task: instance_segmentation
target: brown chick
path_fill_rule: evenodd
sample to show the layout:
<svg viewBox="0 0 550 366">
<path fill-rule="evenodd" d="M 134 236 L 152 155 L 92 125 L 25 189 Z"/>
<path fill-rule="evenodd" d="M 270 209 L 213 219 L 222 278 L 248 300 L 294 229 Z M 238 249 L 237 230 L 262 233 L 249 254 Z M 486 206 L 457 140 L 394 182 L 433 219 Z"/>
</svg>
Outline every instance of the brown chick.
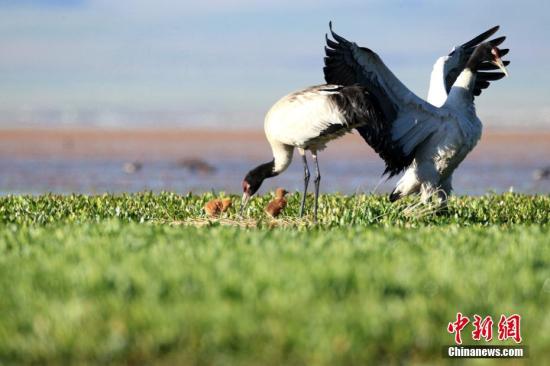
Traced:
<svg viewBox="0 0 550 366">
<path fill-rule="evenodd" d="M 287 205 L 287 201 L 284 197 L 288 192 L 282 188 L 278 188 L 275 193 L 276 197 L 276 198 L 269 203 L 266 207 L 265 212 L 274 218 L 278 216 L 286 206 Z"/>
<path fill-rule="evenodd" d="M 224 198 L 226 199 L 222 199 L 221 202 L 222 205 L 221 212 L 225 212 L 232 206 L 232 202 L 230 198 Z"/>
<path fill-rule="evenodd" d="M 204 205 L 204 210 L 208 216 L 213 217 L 217 216 L 221 213 L 222 207 L 222 201 L 219 199 L 212 199 Z"/>
<path fill-rule="evenodd" d="M 231 199 L 227 198 L 225 199 L 215 199 L 211 200 L 204 205 L 204 210 L 208 216 L 213 217 L 219 216 L 219 215 L 227 210 L 232 204 Z"/>
</svg>

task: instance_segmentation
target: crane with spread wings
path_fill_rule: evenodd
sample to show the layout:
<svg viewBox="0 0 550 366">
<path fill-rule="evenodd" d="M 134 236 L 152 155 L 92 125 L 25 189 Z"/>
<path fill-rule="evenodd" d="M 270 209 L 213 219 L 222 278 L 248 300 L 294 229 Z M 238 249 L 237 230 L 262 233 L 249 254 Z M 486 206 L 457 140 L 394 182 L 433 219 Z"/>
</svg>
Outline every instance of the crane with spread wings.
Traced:
<svg viewBox="0 0 550 366">
<path fill-rule="evenodd" d="M 256 193 L 265 179 L 276 176 L 286 170 L 291 161 L 294 148 L 298 149 L 304 165 L 304 192 L 301 205 L 300 216 L 304 211 L 305 199 L 310 175 L 306 157 L 306 150 L 311 152 L 316 167 L 314 211 L 314 219 L 317 219 L 318 198 L 320 179 L 318 152 L 324 149 L 327 143 L 355 129 L 386 163 L 385 172 L 392 176 L 409 168 L 414 178 L 403 183 L 389 196 L 392 200 L 411 193 L 421 192 L 421 199 L 425 202 L 435 194 L 444 202 L 448 193 L 445 183 L 456 168 L 473 148 L 481 136 L 482 125 L 476 113 L 473 101 L 476 90 L 476 79 L 479 72 L 495 66 L 507 74 L 498 45 L 505 39 L 501 38 L 476 45 L 449 91 L 445 103 L 437 107 L 418 97 L 401 82 L 372 50 L 357 45 L 336 34 L 329 24 L 333 40 L 326 38 L 327 43 L 324 72 L 326 83 L 289 94 L 273 105 L 267 114 L 264 123 L 265 134 L 273 152 L 273 160 L 258 166 L 248 172 L 242 182 L 243 196 L 241 207 L 242 213 L 251 196 Z"/>
</svg>

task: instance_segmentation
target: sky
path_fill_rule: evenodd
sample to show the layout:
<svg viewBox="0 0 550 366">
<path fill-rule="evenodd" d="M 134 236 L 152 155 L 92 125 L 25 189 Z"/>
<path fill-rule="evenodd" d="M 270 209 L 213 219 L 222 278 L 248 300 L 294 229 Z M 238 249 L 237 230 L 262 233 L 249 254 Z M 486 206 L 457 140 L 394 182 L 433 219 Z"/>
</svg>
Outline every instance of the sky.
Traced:
<svg viewBox="0 0 550 366">
<path fill-rule="evenodd" d="M 299 1 L 205 0 L 201 1 L 135 0 L 0 0 L 0 127 L 31 126 L 135 127 L 228 128 L 245 128 L 261 126 L 266 110 L 281 97 L 290 92 L 324 82 L 322 73 L 324 37 L 331 19 L 336 32 L 350 40 L 375 50 L 390 68 L 412 91 L 426 98 L 431 67 L 438 57 L 447 54 L 454 45 L 461 44 L 496 24 L 502 26 L 498 34 L 508 36 L 502 47 L 510 47 L 510 77 L 496 82 L 476 100 L 478 114 L 488 126 L 542 127 L 550 129 L 550 1 L 419 1 Z"/>
</svg>

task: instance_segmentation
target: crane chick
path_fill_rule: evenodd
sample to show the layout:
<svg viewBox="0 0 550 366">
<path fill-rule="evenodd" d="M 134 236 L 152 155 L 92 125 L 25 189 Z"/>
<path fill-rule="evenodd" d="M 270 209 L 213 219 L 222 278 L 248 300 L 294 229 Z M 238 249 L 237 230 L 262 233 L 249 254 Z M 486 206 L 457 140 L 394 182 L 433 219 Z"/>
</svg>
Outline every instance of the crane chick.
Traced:
<svg viewBox="0 0 550 366">
<path fill-rule="evenodd" d="M 287 201 L 284 196 L 288 193 L 285 189 L 281 188 L 277 188 L 275 192 L 275 194 L 276 198 L 269 203 L 266 207 L 265 212 L 274 218 L 278 216 L 286 206 L 287 205 Z"/>
<path fill-rule="evenodd" d="M 211 200 L 204 205 L 204 210 L 207 215 L 211 217 L 216 217 L 220 215 L 221 213 L 225 212 L 231 207 L 232 203 L 230 198 L 227 198 L 223 199 L 215 199 Z"/>
</svg>

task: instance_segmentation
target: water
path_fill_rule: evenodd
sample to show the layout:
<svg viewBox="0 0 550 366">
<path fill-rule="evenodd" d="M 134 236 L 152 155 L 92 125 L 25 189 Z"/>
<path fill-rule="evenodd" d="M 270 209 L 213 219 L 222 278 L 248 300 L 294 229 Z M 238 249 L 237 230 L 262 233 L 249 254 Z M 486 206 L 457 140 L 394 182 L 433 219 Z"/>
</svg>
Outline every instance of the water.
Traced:
<svg viewBox="0 0 550 366">
<path fill-rule="evenodd" d="M 0 158 L 0 193 L 4 195 L 9 194 L 40 194 L 49 192 L 62 194 L 75 193 L 98 194 L 108 192 L 113 193 L 151 191 L 171 191 L 179 193 L 214 191 L 240 193 L 242 180 L 247 171 L 262 161 L 255 158 L 225 156 L 220 158 L 208 157 L 207 161 L 216 168 L 212 173 L 193 172 L 180 166 L 177 159 L 154 159 L 141 161 L 142 167 L 134 173 L 126 173 L 123 166 L 130 160 L 119 158 L 74 158 L 68 157 L 46 158 L 27 158 L 23 157 L 7 158 Z M 514 161 L 505 161 L 497 157 L 493 159 L 478 159 L 466 160 L 455 173 L 453 185 L 457 194 L 480 195 L 489 192 L 502 192 L 511 191 L 525 193 L 550 193 L 550 180 L 536 181 L 533 177 L 533 172 L 542 166 L 537 159 Z M 364 158 L 335 156 L 330 154 L 324 158 L 320 155 L 320 162 L 322 175 L 321 192 L 338 192 L 347 193 L 366 192 L 388 193 L 392 189 L 398 177 L 388 181 L 380 178 L 383 167 L 381 160 L 374 157 Z M 289 169 L 278 177 L 266 180 L 260 191 L 265 192 L 282 186 L 290 191 L 303 189 L 303 173 L 301 161 L 296 158 Z M 310 161 L 310 171 L 314 172 L 313 165 Z"/>
<path fill-rule="evenodd" d="M 241 193 L 241 182 L 247 171 L 261 163 L 271 160 L 272 156 L 263 132 L 261 128 L 248 131 L 226 129 L 212 130 L 46 130 L 0 130 L 0 194 L 41 194 L 49 192 L 64 194 L 77 193 L 93 194 L 150 191 L 170 191 L 178 193 L 216 191 Z M 550 180 L 533 180 L 535 170 L 550 166 L 550 132 L 520 132 L 486 131 L 476 147 L 454 174 L 454 187 L 457 194 L 479 195 L 488 192 L 503 192 L 511 190 L 524 193 L 550 193 Z M 383 162 L 359 136 L 351 134 L 332 142 L 319 155 L 322 176 L 321 192 L 363 193 L 386 193 L 392 190 L 397 178 L 387 181 L 380 176 L 384 169 Z M 303 173 L 301 159 L 295 154 L 294 161 L 286 172 L 265 182 L 259 193 L 283 187 L 291 191 L 303 190 Z M 187 159 L 203 160 L 216 168 L 213 172 L 194 172 L 182 166 L 181 161 Z M 124 165 L 135 160 L 142 165 L 134 174 L 125 172 Z M 314 173 L 313 165 L 310 160 L 310 170 Z"/>
</svg>

